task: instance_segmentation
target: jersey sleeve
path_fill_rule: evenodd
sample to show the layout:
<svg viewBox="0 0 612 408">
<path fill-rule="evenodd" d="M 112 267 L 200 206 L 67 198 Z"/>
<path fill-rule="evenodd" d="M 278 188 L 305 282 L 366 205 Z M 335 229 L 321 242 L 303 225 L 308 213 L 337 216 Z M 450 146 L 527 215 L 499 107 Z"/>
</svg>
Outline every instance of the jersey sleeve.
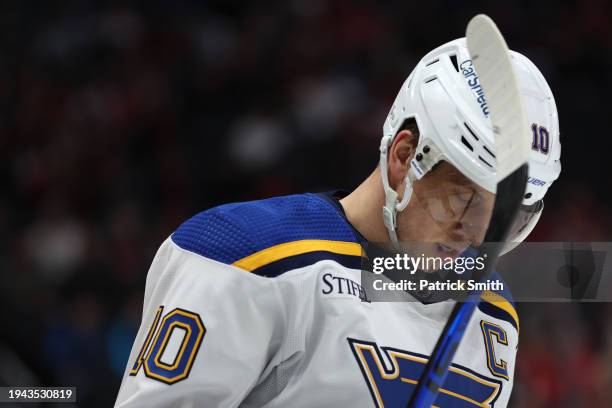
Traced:
<svg viewBox="0 0 612 408">
<path fill-rule="evenodd" d="M 238 406 L 263 377 L 284 359 L 282 345 L 286 327 L 281 298 L 274 280 L 261 277 L 237 268 L 182 249 L 169 238 L 162 245 L 155 257 L 147 277 L 142 323 L 134 343 L 115 406 L 123 408 L 136 407 Z"/>
</svg>

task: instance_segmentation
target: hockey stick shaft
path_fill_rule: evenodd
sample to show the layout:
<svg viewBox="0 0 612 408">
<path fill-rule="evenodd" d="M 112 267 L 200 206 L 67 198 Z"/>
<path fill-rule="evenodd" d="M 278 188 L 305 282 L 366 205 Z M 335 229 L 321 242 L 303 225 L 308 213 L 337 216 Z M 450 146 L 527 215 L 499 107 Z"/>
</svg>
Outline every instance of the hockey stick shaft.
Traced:
<svg viewBox="0 0 612 408">
<path fill-rule="evenodd" d="M 438 395 L 438 391 L 444 382 L 448 371 L 448 369 L 475 308 L 480 293 L 470 294 L 470 298 L 464 302 L 456 304 L 450 316 L 449 321 L 440 337 L 432 355 L 425 369 L 408 405 L 409 408 L 431 407 Z"/>
</svg>

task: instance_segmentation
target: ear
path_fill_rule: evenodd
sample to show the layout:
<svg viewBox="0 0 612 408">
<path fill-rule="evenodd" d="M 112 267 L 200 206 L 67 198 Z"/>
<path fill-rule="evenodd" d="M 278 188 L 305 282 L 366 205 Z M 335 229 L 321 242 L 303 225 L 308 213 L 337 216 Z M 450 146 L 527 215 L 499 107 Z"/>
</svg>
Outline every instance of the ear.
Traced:
<svg viewBox="0 0 612 408">
<path fill-rule="evenodd" d="M 398 191 L 398 187 L 403 184 L 405 178 L 410 167 L 410 162 L 415 153 L 418 142 L 418 138 L 409 130 L 402 130 L 397 134 L 389 151 L 388 159 L 389 179 L 390 185 L 394 190 Z"/>
</svg>

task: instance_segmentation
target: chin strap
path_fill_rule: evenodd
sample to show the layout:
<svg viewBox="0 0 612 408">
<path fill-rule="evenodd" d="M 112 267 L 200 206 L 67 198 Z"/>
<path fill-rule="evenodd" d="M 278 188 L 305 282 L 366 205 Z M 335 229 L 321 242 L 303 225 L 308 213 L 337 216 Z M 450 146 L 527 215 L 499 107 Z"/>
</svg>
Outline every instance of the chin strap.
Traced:
<svg viewBox="0 0 612 408">
<path fill-rule="evenodd" d="M 405 179 L 405 189 L 402 199 L 398 203 L 398 193 L 390 186 L 388 176 L 388 160 L 387 155 L 389 147 L 392 143 L 393 138 L 390 136 L 386 136 L 381 140 L 380 151 L 380 158 L 381 172 L 385 197 L 385 204 L 382 210 L 383 221 L 389 235 L 390 240 L 395 250 L 400 250 L 396 227 L 397 213 L 403 211 L 408 205 L 412 192 L 412 181 L 415 177 L 411 166 Z"/>
<path fill-rule="evenodd" d="M 400 249 L 397 233 L 396 225 L 397 217 L 397 213 L 403 211 L 407 206 L 411 197 L 413 188 L 412 187 L 412 175 L 410 170 L 405 179 L 406 186 L 401 201 L 397 200 L 398 195 L 396 191 L 390 188 L 385 191 L 386 198 L 385 205 L 382 210 L 384 223 L 389 235 L 391 242 L 396 250 Z"/>
</svg>

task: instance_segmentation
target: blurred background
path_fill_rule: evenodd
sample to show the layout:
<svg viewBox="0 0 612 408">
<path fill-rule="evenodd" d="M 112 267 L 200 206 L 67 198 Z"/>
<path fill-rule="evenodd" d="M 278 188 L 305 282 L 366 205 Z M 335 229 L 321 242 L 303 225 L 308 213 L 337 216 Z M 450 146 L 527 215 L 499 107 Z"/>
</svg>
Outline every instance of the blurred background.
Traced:
<svg viewBox="0 0 612 408">
<path fill-rule="evenodd" d="M 352 1 L 298 0 L 272 1 L 115 1 L 103 2 L 65 0 L 60 2 L 3 1 L 0 10 L 0 224 L 0 385 L 77 385 L 80 406 L 105 407 L 112 406 L 140 318 L 146 272 L 159 244 L 185 219 L 202 210 L 228 201 L 247 200 L 282 194 L 355 187 L 377 164 L 382 124 L 399 87 L 422 55 L 440 44 L 463 35 L 469 17 L 484 11 L 496 20 L 511 47 L 532 59 L 544 74 L 555 94 L 559 112 L 563 147 L 561 179 L 550 188 L 543 217 L 530 239 L 538 241 L 609 241 L 612 237 L 612 195 L 609 190 L 610 161 L 607 147 L 612 79 L 612 8 L 605 0 L 563 1 Z M 608 304 L 519 304 L 522 327 L 512 407 L 567 407 L 608 406 L 612 398 L 612 307 Z"/>
</svg>

